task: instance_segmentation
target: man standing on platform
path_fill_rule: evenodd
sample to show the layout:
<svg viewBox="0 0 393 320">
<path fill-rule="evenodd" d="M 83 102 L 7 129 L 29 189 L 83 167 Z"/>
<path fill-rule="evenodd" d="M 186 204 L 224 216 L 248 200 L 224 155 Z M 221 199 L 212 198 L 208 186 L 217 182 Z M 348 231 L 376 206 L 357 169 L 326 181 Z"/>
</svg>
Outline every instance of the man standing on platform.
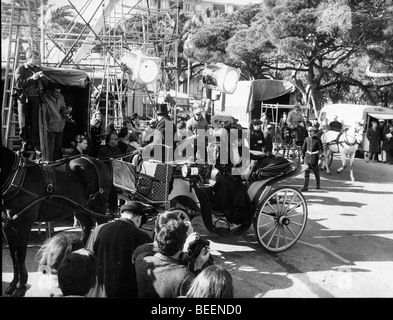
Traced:
<svg viewBox="0 0 393 320">
<path fill-rule="evenodd" d="M 61 88 L 57 85 L 52 85 L 45 94 L 45 104 L 46 112 L 45 112 L 47 124 L 47 129 L 48 151 L 49 161 L 55 161 L 62 158 L 62 150 L 63 132 L 65 125 L 67 115 L 72 111 L 72 107 L 66 107 L 64 97 L 61 93 Z"/>
<path fill-rule="evenodd" d="M 47 87 L 48 81 L 39 66 L 40 58 L 39 52 L 35 50 L 28 50 L 26 53 L 27 62 L 17 68 L 15 72 L 15 77 L 18 100 L 18 118 L 20 134 L 19 134 L 22 144 L 21 152 L 27 151 L 29 148 L 41 152 L 39 129 L 39 120 L 40 104 L 43 102 L 40 97 L 44 92 L 44 89 Z"/>
</svg>

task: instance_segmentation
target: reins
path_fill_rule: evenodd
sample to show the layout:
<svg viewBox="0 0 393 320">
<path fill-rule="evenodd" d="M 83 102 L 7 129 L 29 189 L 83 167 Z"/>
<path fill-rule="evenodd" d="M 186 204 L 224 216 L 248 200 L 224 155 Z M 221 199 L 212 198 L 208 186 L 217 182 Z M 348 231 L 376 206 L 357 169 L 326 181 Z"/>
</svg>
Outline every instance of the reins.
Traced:
<svg viewBox="0 0 393 320">
<path fill-rule="evenodd" d="M 54 187 L 52 183 L 49 183 L 46 187 L 44 195 L 39 195 L 23 187 L 24 180 L 26 175 L 26 167 L 35 165 L 42 166 L 42 163 L 34 163 L 28 164 L 26 159 L 17 152 L 17 157 L 13 164 L 10 175 L 9 176 L 2 187 L 2 192 L 3 200 L 7 201 L 15 197 L 21 191 L 35 198 L 37 198 L 27 205 L 22 209 L 12 216 L 12 220 L 16 220 L 31 207 L 43 201 L 50 201 L 59 199 L 64 201 L 76 208 L 79 209 L 92 216 L 101 218 L 105 215 L 93 211 L 87 208 L 91 201 L 95 199 L 99 195 L 103 194 L 104 190 L 102 187 L 102 182 L 96 164 L 88 156 L 83 156 L 96 170 L 98 179 L 98 190 L 94 193 L 90 194 L 87 200 L 80 204 L 71 199 L 61 195 L 52 194 Z M 51 167 L 60 165 L 72 159 L 82 157 L 82 155 L 79 155 L 74 157 L 65 159 L 54 163 L 46 164 L 44 165 Z M 40 167 L 45 182 L 48 181 L 48 174 L 44 168 Z M 16 188 L 12 194 L 12 188 Z M 109 215 L 107 219 L 110 219 Z"/>
</svg>

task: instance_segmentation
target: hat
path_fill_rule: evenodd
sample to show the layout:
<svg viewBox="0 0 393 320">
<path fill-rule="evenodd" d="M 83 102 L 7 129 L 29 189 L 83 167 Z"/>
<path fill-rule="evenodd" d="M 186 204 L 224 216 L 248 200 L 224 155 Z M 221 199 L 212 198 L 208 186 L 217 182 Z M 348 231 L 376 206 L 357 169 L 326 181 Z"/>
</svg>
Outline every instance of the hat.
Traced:
<svg viewBox="0 0 393 320">
<path fill-rule="evenodd" d="M 131 119 L 135 119 L 141 117 L 137 114 L 139 113 L 134 113 L 131 115 Z"/>
<path fill-rule="evenodd" d="M 167 104 L 158 104 L 156 109 L 157 111 L 157 115 L 168 115 L 168 111 Z"/>
<path fill-rule="evenodd" d="M 202 114 L 201 110 L 198 108 L 193 111 L 194 115 L 198 115 L 196 114 L 201 115 Z"/>
<path fill-rule="evenodd" d="M 253 125 L 261 125 L 262 123 L 263 122 L 259 119 L 253 119 L 252 122 Z"/>
<path fill-rule="evenodd" d="M 379 122 L 385 122 L 385 120 L 383 119 L 379 119 Z"/>
<path fill-rule="evenodd" d="M 314 131 L 315 132 L 316 131 L 315 127 L 311 126 L 310 125 L 307 129 L 307 131 Z"/>
<path fill-rule="evenodd" d="M 273 128 L 272 127 L 272 125 L 268 124 L 266 128 L 269 129 Z"/>
<path fill-rule="evenodd" d="M 128 201 L 123 205 L 122 205 L 120 209 L 120 213 L 122 213 L 125 211 L 131 211 L 135 214 L 143 216 L 142 217 L 141 225 L 147 222 L 147 217 L 144 211 L 145 210 L 145 206 L 140 202 L 136 201 Z"/>
</svg>

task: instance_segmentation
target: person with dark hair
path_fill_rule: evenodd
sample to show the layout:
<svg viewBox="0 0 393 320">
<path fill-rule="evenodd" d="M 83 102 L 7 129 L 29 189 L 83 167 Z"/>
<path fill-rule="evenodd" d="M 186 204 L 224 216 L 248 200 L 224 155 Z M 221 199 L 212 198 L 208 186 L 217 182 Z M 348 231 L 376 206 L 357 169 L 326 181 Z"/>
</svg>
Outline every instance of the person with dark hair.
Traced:
<svg viewBox="0 0 393 320">
<path fill-rule="evenodd" d="M 121 152 L 123 155 L 132 153 L 135 149 L 134 147 L 130 145 L 130 143 L 129 138 L 131 134 L 135 134 L 134 132 L 130 133 L 127 128 L 128 127 L 124 126 L 119 130 L 118 138 L 119 137 L 118 147 L 120 148 Z M 131 156 L 124 157 L 123 160 L 128 162 L 131 160 L 132 156 L 130 155 Z"/>
<path fill-rule="evenodd" d="M 198 275 L 193 281 L 188 291 L 185 296 L 187 298 L 234 298 L 234 293 L 233 282 L 231 274 L 223 267 L 218 265 L 212 265 L 202 270 Z"/>
<path fill-rule="evenodd" d="M 148 297 L 155 298 L 175 298 L 186 294 L 192 281 L 195 277 L 194 273 L 190 271 L 188 267 L 182 264 L 179 258 L 183 250 L 187 237 L 187 227 L 184 222 L 172 219 L 163 226 L 157 235 L 156 240 L 159 252 L 153 255 L 148 252 L 141 254 L 136 257 L 135 264 L 138 288 L 139 292 L 137 297 L 148 298 Z M 195 266 L 195 270 L 200 270 L 204 264 L 209 258 L 209 248 L 203 248 L 196 259 Z"/>
<path fill-rule="evenodd" d="M 75 146 L 70 154 L 70 156 L 83 155 L 88 155 L 88 151 L 87 153 L 88 147 L 88 139 L 86 136 L 82 135 L 77 135 L 75 138 Z"/>
<path fill-rule="evenodd" d="M 108 159 L 108 158 L 117 156 L 122 154 L 121 150 L 118 145 L 119 141 L 119 139 L 117 133 L 109 133 L 105 136 L 105 140 L 106 144 L 100 147 L 97 153 L 97 157 L 103 159 Z"/>
<path fill-rule="evenodd" d="M 144 244 L 138 247 L 134 252 L 133 257 L 133 261 L 135 262 L 137 256 L 140 254 L 150 252 L 152 256 L 159 251 L 157 241 L 156 241 L 158 233 L 159 233 L 163 226 L 171 220 L 179 220 L 179 219 L 185 223 L 187 227 L 187 236 L 190 236 L 194 230 L 192 226 L 191 221 L 183 220 L 183 218 L 179 218 L 177 214 L 172 211 L 168 210 L 158 214 L 156 219 L 155 224 L 153 235 L 153 242 Z M 187 252 L 187 240 L 183 248 L 183 252 Z"/>
<path fill-rule="evenodd" d="M 40 53 L 35 50 L 27 50 L 26 55 L 26 62 L 18 67 L 15 72 L 15 85 L 18 103 L 18 108 L 19 136 L 22 143 L 21 152 L 27 151 L 30 147 L 35 150 L 41 152 L 39 132 L 39 116 L 40 104 L 43 103 L 43 94 L 45 89 L 48 85 L 48 81 L 39 65 L 40 65 Z"/>
<path fill-rule="evenodd" d="M 253 150 L 262 152 L 265 145 L 265 139 L 264 134 L 261 128 L 262 122 L 260 119 L 253 119 L 251 123 L 250 138 L 250 150 Z"/>
<path fill-rule="evenodd" d="M 64 296 L 87 296 L 90 291 L 94 289 L 96 282 L 96 266 L 93 254 L 90 250 L 83 248 L 70 253 L 70 254 L 62 260 L 58 269 L 58 280 L 59 286 Z"/>
<path fill-rule="evenodd" d="M 342 124 L 339 120 L 338 122 L 338 116 L 336 115 L 334 115 L 334 119 L 329 124 L 330 130 L 336 131 L 338 132 L 342 132 Z"/>
<path fill-rule="evenodd" d="M 46 240 L 43 245 L 39 250 L 37 254 L 39 261 L 38 271 L 42 273 L 39 278 L 36 285 L 29 288 L 26 292 L 25 297 L 51 297 L 62 296 L 62 293 L 58 283 L 58 269 L 62 260 L 72 252 L 80 249 L 84 247 L 83 243 L 79 236 L 76 233 L 63 231 Z"/>
<path fill-rule="evenodd" d="M 92 147 L 91 156 L 96 157 L 98 151 L 101 146 L 101 139 L 103 131 L 103 117 L 101 113 L 99 112 L 94 112 L 91 118 L 90 125 L 90 132 L 92 143 Z"/>
<path fill-rule="evenodd" d="M 127 201 L 120 209 L 121 217 L 115 220 L 99 226 L 92 233 L 87 244 L 87 248 L 93 251 L 96 260 L 97 268 L 98 285 L 102 288 L 101 292 L 105 292 L 107 297 L 136 297 L 138 293 L 134 264 L 132 262 L 132 256 L 136 248 L 142 244 L 151 242 L 150 236 L 145 232 L 139 229 L 147 221 L 147 217 L 144 211 L 145 207 L 141 202 L 135 201 Z"/>
</svg>

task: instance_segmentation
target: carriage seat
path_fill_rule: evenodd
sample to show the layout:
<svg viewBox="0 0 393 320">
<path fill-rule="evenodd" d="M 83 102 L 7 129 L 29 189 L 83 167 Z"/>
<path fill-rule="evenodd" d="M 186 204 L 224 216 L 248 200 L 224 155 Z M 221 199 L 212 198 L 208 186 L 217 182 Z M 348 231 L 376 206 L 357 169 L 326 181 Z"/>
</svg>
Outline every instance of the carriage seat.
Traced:
<svg viewBox="0 0 393 320">
<path fill-rule="evenodd" d="M 262 180 L 272 177 L 278 176 L 278 175 L 287 173 L 292 170 L 292 163 L 287 159 L 283 157 L 276 157 L 274 158 L 267 158 L 262 160 L 258 160 L 258 161 L 252 169 L 251 178 L 253 181 Z"/>
</svg>

